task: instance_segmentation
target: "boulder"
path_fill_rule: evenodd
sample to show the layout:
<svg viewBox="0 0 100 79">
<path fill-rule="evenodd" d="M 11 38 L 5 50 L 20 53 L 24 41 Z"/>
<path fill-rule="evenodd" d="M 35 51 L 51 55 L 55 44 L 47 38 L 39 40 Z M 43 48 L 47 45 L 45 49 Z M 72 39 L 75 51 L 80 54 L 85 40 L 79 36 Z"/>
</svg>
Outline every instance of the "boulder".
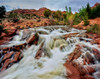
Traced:
<svg viewBox="0 0 100 79">
<path fill-rule="evenodd" d="M 34 34 L 36 35 L 32 35 L 26 40 L 27 42 L 27 44 L 33 44 L 35 41 L 35 44 L 37 40 L 38 42 L 38 34 Z"/>
<path fill-rule="evenodd" d="M 43 48 L 43 44 L 45 43 L 42 43 L 39 48 L 39 49 L 36 54 L 35 58 L 38 59 L 42 56 Z"/>
<path fill-rule="evenodd" d="M 95 48 L 93 48 L 93 53 L 95 57 L 99 62 L 100 60 L 100 51 Z"/>
<path fill-rule="evenodd" d="M 71 34 L 67 34 L 63 36 L 65 39 L 69 38 L 70 37 L 74 37 L 79 33 L 69 33 Z"/>
<path fill-rule="evenodd" d="M 85 55 L 85 60 L 86 60 L 88 64 L 93 63 L 94 63 L 94 59 L 92 55 L 91 54 L 87 52 Z"/>
<path fill-rule="evenodd" d="M 3 61 L 11 57 L 12 54 L 14 54 L 13 50 L 12 52 L 8 53 L 4 55 Z"/>
</svg>

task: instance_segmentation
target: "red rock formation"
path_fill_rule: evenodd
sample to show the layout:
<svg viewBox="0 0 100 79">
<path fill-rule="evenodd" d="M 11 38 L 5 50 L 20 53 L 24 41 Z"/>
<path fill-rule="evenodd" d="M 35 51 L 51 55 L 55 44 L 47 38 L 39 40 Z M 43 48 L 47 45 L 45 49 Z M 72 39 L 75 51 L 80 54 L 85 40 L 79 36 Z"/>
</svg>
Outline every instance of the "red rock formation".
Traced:
<svg viewBox="0 0 100 79">
<path fill-rule="evenodd" d="M 100 5 L 100 3 L 97 2 L 92 8 L 94 8 L 99 5 Z"/>
<path fill-rule="evenodd" d="M 0 39 L 0 45 L 4 44 L 9 42 L 16 33 L 17 30 L 16 29 L 12 29 L 7 31 L 9 32 L 6 34 L 2 33 L 3 35 L 0 36 L 1 37 L 2 36 L 2 39 Z"/>
<path fill-rule="evenodd" d="M 27 40 L 27 44 L 30 44 L 35 42 L 35 44 L 37 40 L 38 42 L 38 34 L 34 34 L 36 35 L 31 35 Z"/>
<path fill-rule="evenodd" d="M 43 44 L 44 44 L 43 42 L 40 46 L 40 47 L 36 54 L 35 58 L 38 59 L 42 56 L 43 48 Z"/>
<path fill-rule="evenodd" d="M 79 63 L 76 59 L 78 59 L 81 55 L 82 53 L 81 48 L 84 48 L 82 47 L 87 48 L 87 46 L 82 45 L 84 46 L 77 45 L 74 51 L 74 52 L 71 53 L 67 59 L 66 63 L 64 65 L 66 68 L 67 74 L 67 78 L 72 79 L 96 79 L 92 77 L 91 74 L 92 74 L 97 71 L 96 70 L 97 67 L 93 67 L 90 65 L 86 65 L 86 63 L 90 64 L 91 62 L 93 65 L 94 61 L 94 58 L 90 55 L 92 54 L 87 53 L 82 56 L 83 61 L 83 65 Z M 100 52 L 96 49 L 92 49 L 94 50 L 94 52 L 98 53 Z"/>
</svg>

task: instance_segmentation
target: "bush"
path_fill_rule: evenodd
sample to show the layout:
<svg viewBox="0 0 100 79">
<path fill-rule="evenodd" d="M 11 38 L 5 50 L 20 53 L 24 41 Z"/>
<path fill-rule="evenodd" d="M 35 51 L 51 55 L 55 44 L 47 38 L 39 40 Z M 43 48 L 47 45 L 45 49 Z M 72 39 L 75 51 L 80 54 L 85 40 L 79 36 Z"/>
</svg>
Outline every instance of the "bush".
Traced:
<svg viewBox="0 0 100 79">
<path fill-rule="evenodd" d="M 11 11 L 8 17 L 8 19 L 9 17 L 11 21 L 15 23 L 19 21 L 19 17 L 18 13 L 12 12 Z"/>
<path fill-rule="evenodd" d="M 93 19 L 99 17 L 100 17 L 100 5 L 97 5 L 96 7 L 91 10 L 91 19 Z"/>
<path fill-rule="evenodd" d="M 88 14 L 85 14 L 84 18 L 83 16 L 84 26 L 85 26 L 89 25 Z"/>
<path fill-rule="evenodd" d="M 4 31 L 4 33 L 8 33 L 7 29 L 6 28 L 5 30 L 3 25 L 0 25 L 0 36 Z"/>
<path fill-rule="evenodd" d="M 0 9 L 0 18 L 4 18 L 5 16 L 6 9 L 5 6 L 1 6 Z"/>
<path fill-rule="evenodd" d="M 74 20 L 73 25 L 76 25 L 80 23 L 81 21 L 81 17 L 79 17 L 79 13 L 76 13 L 75 16 Z"/>
<path fill-rule="evenodd" d="M 1 35 L 3 31 L 4 33 L 4 26 L 2 25 L 0 25 L 0 35 Z"/>
<path fill-rule="evenodd" d="M 51 14 L 51 10 L 48 9 L 44 11 L 44 15 L 47 19 Z"/>
<path fill-rule="evenodd" d="M 91 26 L 91 27 L 87 29 L 87 32 L 90 32 L 95 33 L 100 35 L 100 26 L 96 24 L 92 25 Z"/>
<path fill-rule="evenodd" d="M 85 26 L 89 25 L 89 21 L 88 20 L 84 20 L 84 26 Z"/>
<path fill-rule="evenodd" d="M 52 13 L 52 17 L 58 19 L 59 20 L 63 20 L 62 14 L 60 10 L 57 11 Z"/>
<path fill-rule="evenodd" d="M 19 21 L 19 19 L 15 18 L 13 20 L 14 24 L 15 23 Z"/>
</svg>

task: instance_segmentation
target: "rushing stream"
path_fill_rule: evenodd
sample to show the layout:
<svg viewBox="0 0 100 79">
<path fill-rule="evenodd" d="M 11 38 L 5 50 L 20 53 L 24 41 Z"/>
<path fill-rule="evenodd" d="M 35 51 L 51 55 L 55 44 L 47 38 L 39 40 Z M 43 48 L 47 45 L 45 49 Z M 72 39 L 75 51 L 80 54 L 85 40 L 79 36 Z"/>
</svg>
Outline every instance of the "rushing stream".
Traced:
<svg viewBox="0 0 100 79">
<path fill-rule="evenodd" d="M 73 52 L 77 44 L 83 45 L 83 44 L 89 47 L 89 48 L 93 48 L 93 47 L 99 50 L 100 52 L 100 49 L 95 44 L 93 45 L 88 42 L 85 42 L 90 40 L 92 40 L 84 37 L 82 37 L 85 41 L 81 41 L 79 35 L 86 32 L 87 31 L 83 30 L 71 29 L 66 26 L 47 26 L 49 27 L 45 27 L 31 28 L 26 30 L 29 32 L 24 32 L 24 30 L 21 30 L 18 35 L 14 36 L 13 40 L 9 42 L 9 43 L 5 45 L 1 45 L 0 48 L 5 47 L 10 47 L 15 46 L 17 45 L 26 43 L 27 39 L 28 38 L 36 33 L 37 33 L 39 37 L 38 44 L 36 45 L 34 44 L 30 46 L 26 46 L 26 48 L 22 50 L 21 50 L 23 54 L 23 58 L 17 63 L 11 66 L 11 67 L 4 71 L 0 73 L 0 79 L 66 79 L 67 76 L 66 69 L 63 64 L 65 63 L 67 58 L 69 54 Z M 35 58 L 36 54 L 40 47 L 41 47 L 42 53 L 41 57 L 40 57 L 37 59 Z M 64 37 L 64 35 L 68 34 L 72 34 L 70 33 L 77 33 L 76 35 L 72 37 L 68 37 L 66 40 Z M 82 49 L 83 53 L 82 55 L 84 55 L 86 52 L 87 50 L 90 54 L 90 51 L 88 49 L 84 48 Z M 80 57 L 76 60 L 79 61 L 82 65 L 82 57 Z M 98 64 L 99 62 L 97 61 L 94 63 Z M 94 75 L 95 77 L 95 74 Z"/>
</svg>

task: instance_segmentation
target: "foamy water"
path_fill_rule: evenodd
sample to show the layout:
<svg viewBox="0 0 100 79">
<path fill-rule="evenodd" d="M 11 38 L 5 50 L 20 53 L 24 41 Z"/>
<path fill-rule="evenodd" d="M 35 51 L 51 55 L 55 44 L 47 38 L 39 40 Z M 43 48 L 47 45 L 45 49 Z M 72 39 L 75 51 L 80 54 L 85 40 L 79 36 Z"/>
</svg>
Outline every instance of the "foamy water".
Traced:
<svg viewBox="0 0 100 79">
<path fill-rule="evenodd" d="M 92 45 L 89 43 L 82 41 L 79 40 L 79 37 L 76 36 L 85 32 L 85 30 L 69 29 L 69 31 L 62 29 L 62 27 L 67 28 L 67 26 L 55 26 L 59 28 L 46 27 L 48 28 L 43 27 L 35 28 L 30 28 L 31 34 L 29 35 L 35 34 L 37 32 L 39 36 L 39 38 L 38 45 L 32 45 L 28 48 L 23 50 L 23 54 L 24 56 L 20 62 L 16 64 L 13 65 L 13 66 L 1 73 L 0 74 L 0 79 L 66 79 L 67 73 L 66 74 L 66 69 L 63 64 L 66 62 L 66 57 L 67 59 L 68 55 L 74 51 L 76 45 L 79 44 L 83 44 L 90 47 L 90 48 L 94 47 L 98 49 L 99 51 L 99 48 L 97 48 L 97 45 Z M 26 42 L 26 39 L 22 40 L 23 35 L 23 30 L 19 32 L 19 35 L 16 35 L 12 41 L 10 41 L 8 45 L 4 45 L 0 47 L 7 47 L 24 43 Z M 42 57 L 39 59 L 35 59 L 36 54 L 40 47 L 43 42 L 43 46 Z M 61 37 L 66 34 L 70 34 L 71 33 L 79 33 L 75 36 L 77 37 L 72 37 L 65 39 Z M 82 63 L 82 59 L 80 56 L 80 58 L 76 60 L 79 61 L 81 63 Z M 85 54 L 85 49 L 83 49 L 83 54 Z M 91 40 L 91 39 L 84 38 L 84 39 Z"/>
</svg>

